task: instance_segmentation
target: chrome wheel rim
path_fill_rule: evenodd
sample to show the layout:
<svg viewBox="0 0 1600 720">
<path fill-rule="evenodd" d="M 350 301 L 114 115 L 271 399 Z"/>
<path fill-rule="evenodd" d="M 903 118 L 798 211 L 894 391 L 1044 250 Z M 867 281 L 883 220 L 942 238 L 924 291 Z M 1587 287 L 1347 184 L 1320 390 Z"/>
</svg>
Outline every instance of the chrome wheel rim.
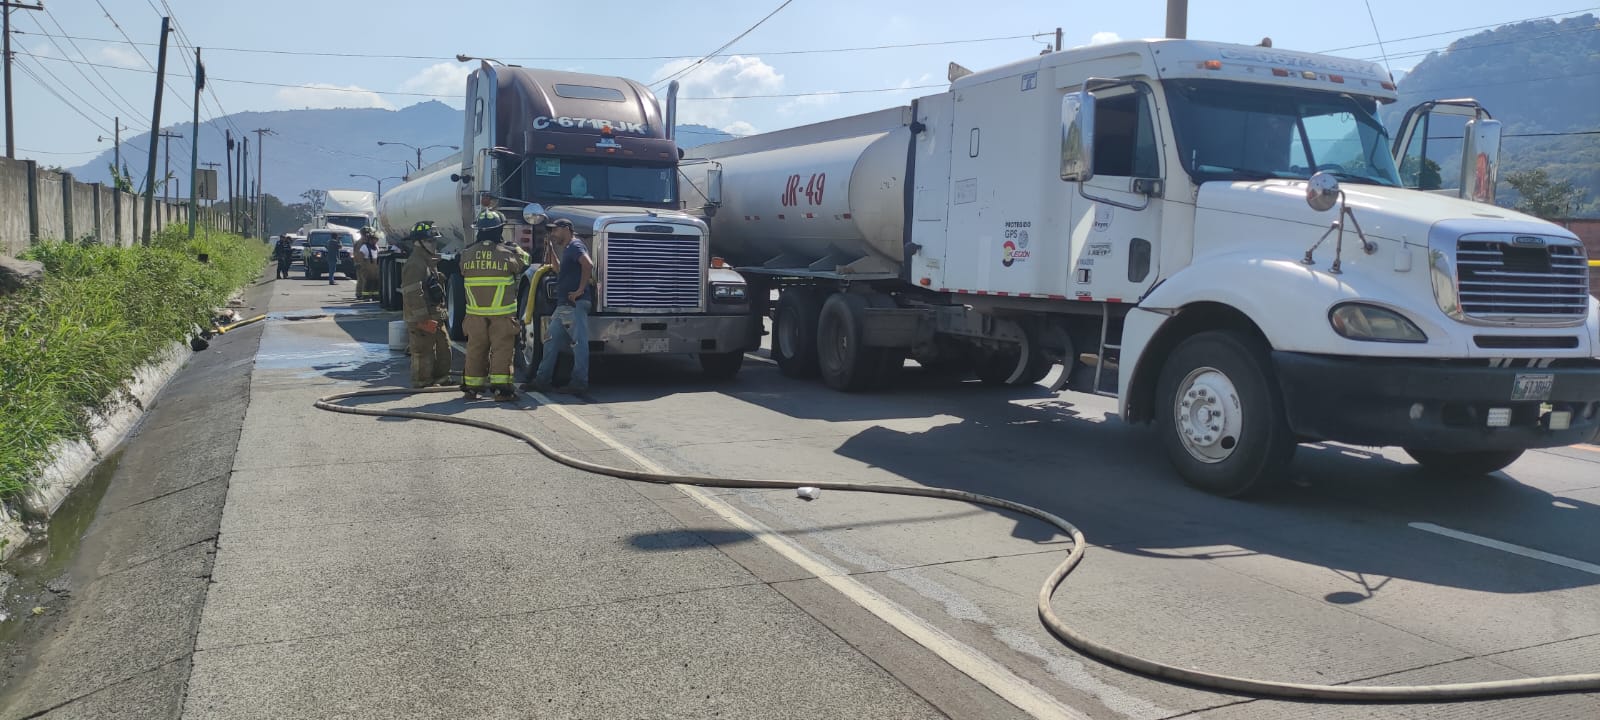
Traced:
<svg viewBox="0 0 1600 720">
<path fill-rule="evenodd" d="M 1219 463 L 1229 458 L 1237 448 L 1243 421 L 1242 405 L 1236 387 L 1224 373 L 1212 367 L 1201 367 L 1190 372 L 1180 384 L 1174 402 L 1175 433 L 1187 452 L 1197 460 L 1210 464 Z"/>
</svg>

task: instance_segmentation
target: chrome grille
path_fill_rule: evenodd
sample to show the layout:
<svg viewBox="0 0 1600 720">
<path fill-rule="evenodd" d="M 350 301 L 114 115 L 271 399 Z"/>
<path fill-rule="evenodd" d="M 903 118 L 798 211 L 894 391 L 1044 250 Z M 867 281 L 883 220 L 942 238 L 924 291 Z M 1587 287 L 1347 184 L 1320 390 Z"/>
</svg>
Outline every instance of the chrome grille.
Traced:
<svg viewBox="0 0 1600 720">
<path fill-rule="evenodd" d="M 606 236 L 601 281 L 603 309 L 699 309 L 702 304 L 704 260 L 700 235 L 633 233 L 611 233 Z"/>
<path fill-rule="evenodd" d="M 1482 320 L 1511 322 L 1520 319 L 1540 321 L 1580 320 L 1585 317 L 1589 302 L 1587 257 L 1583 245 L 1566 239 L 1529 236 L 1469 236 L 1457 240 L 1456 257 L 1460 308 L 1467 316 Z"/>
</svg>

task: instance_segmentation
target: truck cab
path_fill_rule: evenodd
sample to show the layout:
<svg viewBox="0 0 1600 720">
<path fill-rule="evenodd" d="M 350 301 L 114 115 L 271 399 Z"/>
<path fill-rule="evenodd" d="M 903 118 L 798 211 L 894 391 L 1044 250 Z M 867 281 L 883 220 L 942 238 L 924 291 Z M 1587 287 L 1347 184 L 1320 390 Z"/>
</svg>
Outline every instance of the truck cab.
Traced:
<svg viewBox="0 0 1600 720">
<path fill-rule="evenodd" d="M 463 150 L 458 159 L 391 190 L 383 200 L 383 221 L 392 233 L 414 221 L 433 220 L 443 236 L 446 258 L 474 242 L 473 220 L 481 210 L 494 208 L 507 219 L 506 236 L 529 252 L 535 265 L 519 293 L 519 310 L 524 326 L 517 355 L 519 373 L 525 380 L 540 360 L 549 319 L 559 301 L 554 288 L 558 254 L 546 247 L 545 224 L 553 219 L 569 219 L 594 260 L 597 302 L 589 319 L 590 354 L 696 354 L 708 376 L 729 378 L 739 370 L 744 352 L 757 346 L 759 328 L 752 330 L 743 276 L 713 262 L 706 223 L 680 211 L 677 182 L 679 154 L 671 133 L 672 98 L 664 117 L 654 94 L 646 86 L 624 78 L 498 65 L 485 61 L 467 78 Z M 465 294 L 457 277 L 450 290 L 452 332 L 458 339 Z"/>
</svg>

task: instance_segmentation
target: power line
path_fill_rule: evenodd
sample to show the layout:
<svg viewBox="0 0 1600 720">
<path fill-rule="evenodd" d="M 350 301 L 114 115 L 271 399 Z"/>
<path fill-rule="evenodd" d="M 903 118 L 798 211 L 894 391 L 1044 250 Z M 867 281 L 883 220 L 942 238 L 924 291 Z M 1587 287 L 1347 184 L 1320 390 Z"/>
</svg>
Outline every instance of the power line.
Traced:
<svg viewBox="0 0 1600 720">
<path fill-rule="evenodd" d="M 1459 44 L 1471 38 L 1460 39 L 1446 46 L 1410 51 L 1390 56 L 1390 59 L 1402 59 L 1425 56 L 1437 52 L 1464 52 L 1469 50 L 1530 42 L 1546 39 L 1552 37 L 1580 33 L 1600 31 L 1600 25 L 1556 31 L 1529 37 L 1503 40 L 1495 42 L 1472 43 L 1464 45 Z M 1370 61 L 1378 59 L 1377 57 L 1368 57 L 1362 59 Z"/>
<path fill-rule="evenodd" d="M 1558 80 L 1600 75 L 1600 71 L 1522 79 L 1489 83 L 1476 83 L 1418 89 L 1405 88 L 1404 92 L 1409 95 L 1414 94 L 1439 93 L 1445 91 L 1449 91 L 1465 89 L 1472 89 Z"/>
<path fill-rule="evenodd" d="M 1032 34 L 1013 35 L 949 40 L 847 47 L 758 51 L 745 51 L 748 55 L 775 56 L 844 53 L 993 42 L 1030 39 Z M 455 61 L 454 56 L 415 55 L 289 50 L 265 48 L 207 47 L 206 52 L 227 52 L 295 56 L 365 59 Z M 691 59 L 701 57 L 696 55 L 653 55 L 649 56 L 502 56 L 509 61 L 657 61 Z M 83 41 L 121 44 L 123 40 L 78 36 L 60 36 Z M 139 45 L 154 46 L 156 43 L 139 43 Z"/>
<path fill-rule="evenodd" d="M 70 86 L 65 83 L 43 64 L 34 59 L 33 63 L 54 81 L 56 86 L 70 94 L 77 99 L 83 108 L 93 111 L 107 120 L 111 120 L 115 116 L 104 112 L 81 96 Z M 48 89 L 59 98 L 53 87 L 48 87 L 38 75 L 30 69 L 28 74 L 37 82 Z M 13 55 L 35 57 L 28 53 L 22 53 L 13 51 Z M 20 68 L 27 68 L 20 62 L 15 62 L 16 66 Z M 105 128 L 94 121 L 99 129 L 105 132 Z M 63 97 L 63 102 L 67 102 Z"/>
<path fill-rule="evenodd" d="M 1372 26 L 1374 31 L 1374 35 L 1377 40 L 1381 55 L 1382 55 L 1385 68 L 1392 80 L 1393 75 L 1380 33 L 1373 13 L 1370 4 L 1370 0 L 1363 0 Z"/>
<path fill-rule="evenodd" d="M 780 5 L 743 32 L 736 36 L 731 40 L 687 66 L 651 84 L 652 87 L 664 86 L 674 80 L 687 76 L 711 58 L 716 56 L 752 32 L 769 19 L 791 4 L 794 0 L 784 0 Z"/>
<path fill-rule="evenodd" d="M 679 100 L 705 101 L 718 100 L 749 99 L 786 98 L 831 95 L 866 94 L 948 87 L 946 84 L 926 84 L 920 85 L 886 88 L 785 93 L 692 97 L 680 97 Z"/>
<path fill-rule="evenodd" d="M 110 12 L 100 0 L 96 0 L 97 5 L 100 7 L 105 16 L 118 31 L 122 36 L 129 46 L 133 48 L 135 53 L 151 72 L 155 72 L 155 68 L 145 56 L 139 48 L 139 44 L 135 43 Z M 116 42 L 108 40 L 99 40 L 103 42 Z M 75 38 L 78 39 L 88 39 L 86 38 Z"/>
<path fill-rule="evenodd" d="M 126 113 L 138 118 L 137 110 L 132 108 L 124 98 L 121 104 L 92 80 L 82 68 L 74 64 L 72 69 L 81 77 L 90 88 L 120 113 Z M 65 57 L 70 58 L 71 55 L 62 44 L 53 38 L 48 38 L 51 45 Z M 43 22 L 39 20 L 37 16 L 30 17 L 41 31 L 45 30 Z M 98 68 L 91 68 L 89 69 L 99 75 Z M 45 8 L 45 14 L 49 17 L 49 11 Z M 79 55 L 87 60 L 80 50 Z M 117 92 L 113 86 L 112 93 Z"/>
<path fill-rule="evenodd" d="M 97 121 L 87 115 L 79 106 L 68 100 L 63 96 L 51 85 L 43 81 L 28 65 L 18 62 L 14 66 L 34 81 L 38 86 L 59 100 L 70 109 L 92 125 L 103 132 L 110 132 Z"/>
<path fill-rule="evenodd" d="M 99 154 L 104 153 L 105 149 L 98 149 L 86 151 L 46 151 L 19 147 L 17 150 L 29 153 L 47 155 L 70 156 L 80 155 Z"/>
<path fill-rule="evenodd" d="M 1389 40 L 1388 43 L 1392 44 L 1408 41 L 1477 30 L 1488 29 L 1537 20 L 1557 18 L 1600 9 L 1600 7 L 1592 7 L 1576 10 L 1541 16 L 1523 18 L 1491 24 L 1443 31 Z M 1321 53 L 1331 53 L 1346 50 L 1370 47 L 1378 43 L 1366 43 L 1342 47 L 1319 51 Z"/>
</svg>

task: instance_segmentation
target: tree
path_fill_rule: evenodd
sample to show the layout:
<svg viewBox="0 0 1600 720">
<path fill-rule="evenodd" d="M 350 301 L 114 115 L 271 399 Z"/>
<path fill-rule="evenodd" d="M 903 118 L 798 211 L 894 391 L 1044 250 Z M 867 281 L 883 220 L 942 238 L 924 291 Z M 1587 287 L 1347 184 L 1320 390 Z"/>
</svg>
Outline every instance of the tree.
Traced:
<svg viewBox="0 0 1600 720">
<path fill-rule="evenodd" d="M 1519 193 L 1519 199 L 1515 206 L 1516 210 L 1545 219 L 1566 218 L 1581 204 L 1586 191 L 1574 188 L 1570 180 L 1553 182 L 1546 171 L 1542 168 L 1508 173 L 1504 179 Z"/>
<path fill-rule="evenodd" d="M 108 163 L 114 188 L 118 191 L 132 193 L 134 189 L 131 176 L 125 165 L 123 169 L 119 170 L 114 163 Z"/>
<path fill-rule="evenodd" d="M 285 204 L 272 194 L 265 194 L 262 201 L 263 207 L 265 231 L 269 236 L 297 230 L 310 221 L 312 214 L 312 207 L 306 203 Z"/>
</svg>

